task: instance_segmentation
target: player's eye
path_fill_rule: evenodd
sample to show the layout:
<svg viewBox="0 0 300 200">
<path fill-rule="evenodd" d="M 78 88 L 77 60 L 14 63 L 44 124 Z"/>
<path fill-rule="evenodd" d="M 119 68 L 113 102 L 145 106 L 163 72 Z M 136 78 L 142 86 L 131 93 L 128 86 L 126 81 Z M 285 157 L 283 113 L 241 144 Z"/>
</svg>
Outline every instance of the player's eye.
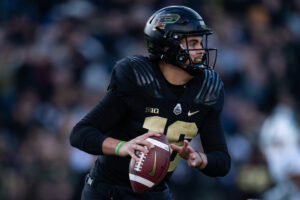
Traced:
<svg viewBox="0 0 300 200">
<path fill-rule="evenodd" d="M 190 41 L 189 40 L 188 45 L 191 47 L 195 47 L 196 46 L 198 42 L 194 40 Z"/>
</svg>

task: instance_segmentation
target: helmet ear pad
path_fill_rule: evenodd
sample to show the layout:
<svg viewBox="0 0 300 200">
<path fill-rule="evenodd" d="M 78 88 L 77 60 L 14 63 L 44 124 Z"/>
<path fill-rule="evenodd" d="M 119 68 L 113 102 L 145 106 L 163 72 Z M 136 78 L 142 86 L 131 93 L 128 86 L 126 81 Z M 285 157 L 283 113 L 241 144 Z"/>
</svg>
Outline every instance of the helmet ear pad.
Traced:
<svg viewBox="0 0 300 200">
<path fill-rule="evenodd" d="M 162 53 L 162 58 L 165 62 L 173 64 L 180 67 L 184 67 L 183 66 L 186 62 L 186 61 L 190 59 L 188 51 L 185 48 L 179 41 L 174 39 L 170 39 L 169 43 L 168 41 L 168 46 L 166 46 L 166 47 L 163 54 Z"/>
<path fill-rule="evenodd" d="M 176 58 L 177 63 L 180 63 L 185 64 L 188 59 L 189 61 L 190 56 L 189 58 L 189 53 L 184 47 L 181 43 L 179 46 L 180 46 L 180 50 L 179 50 L 177 55 Z"/>
</svg>

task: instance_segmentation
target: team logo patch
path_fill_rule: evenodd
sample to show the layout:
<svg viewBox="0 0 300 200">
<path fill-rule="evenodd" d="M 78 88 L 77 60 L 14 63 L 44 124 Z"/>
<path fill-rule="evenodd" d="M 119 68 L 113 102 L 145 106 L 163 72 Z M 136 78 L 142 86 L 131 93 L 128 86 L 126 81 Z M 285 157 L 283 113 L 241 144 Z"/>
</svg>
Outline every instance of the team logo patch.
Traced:
<svg viewBox="0 0 300 200">
<path fill-rule="evenodd" d="M 180 103 L 176 103 L 178 104 L 174 107 L 173 112 L 175 115 L 178 115 L 182 113 L 181 103 L 180 105 Z"/>
<path fill-rule="evenodd" d="M 180 15 L 176 14 L 166 14 L 161 16 L 157 19 L 157 20 L 155 24 L 153 29 L 155 30 L 156 26 L 157 27 L 160 29 L 165 29 L 165 26 L 168 24 L 173 24 L 177 22 L 180 18 Z"/>
</svg>

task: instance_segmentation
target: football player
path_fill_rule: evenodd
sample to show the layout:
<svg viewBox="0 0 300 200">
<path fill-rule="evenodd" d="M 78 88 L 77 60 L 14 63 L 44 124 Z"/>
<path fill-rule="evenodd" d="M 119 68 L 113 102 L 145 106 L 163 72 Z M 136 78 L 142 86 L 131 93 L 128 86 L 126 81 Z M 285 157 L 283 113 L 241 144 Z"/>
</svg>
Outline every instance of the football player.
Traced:
<svg viewBox="0 0 300 200">
<path fill-rule="evenodd" d="M 82 199 L 88 200 L 95 199 L 143 199 L 172 200 L 171 193 L 167 184 L 171 174 L 175 169 L 180 157 L 186 160 L 189 166 L 197 169 L 208 176 L 214 177 L 226 175 L 230 168 L 230 160 L 220 120 L 220 113 L 222 109 L 224 97 L 224 91 L 223 84 L 218 74 L 214 71 L 215 59 L 211 62 L 212 54 L 216 54 L 216 49 L 208 48 L 207 43 L 208 36 L 213 32 L 207 27 L 201 16 L 190 8 L 182 6 L 170 6 L 159 10 L 152 15 L 146 24 L 144 31 L 149 56 L 138 55 L 125 58 L 116 63 L 112 73 L 110 85 L 104 98 L 73 128 L 70 138 L 71 145 L 93 155 L 100 155 L 88 175 L 82 194 Z M 149 152 L 145 146 L 153 148 L 152 144 L 145 140 L 151 136 L 159 137 L 160 133 L 165 134 L 170 144 L 171 150 L 170 164 L 167 175 L 161 183 L 150 191 L 143 194 L 135 194 L 131 188 L 128 173 L 129 164 L 131 157 L 138 160 L 135 151 Z M 198 152 L 188 143 L 199 134 L 201 139 L 204 152 Z"/>
</svg>

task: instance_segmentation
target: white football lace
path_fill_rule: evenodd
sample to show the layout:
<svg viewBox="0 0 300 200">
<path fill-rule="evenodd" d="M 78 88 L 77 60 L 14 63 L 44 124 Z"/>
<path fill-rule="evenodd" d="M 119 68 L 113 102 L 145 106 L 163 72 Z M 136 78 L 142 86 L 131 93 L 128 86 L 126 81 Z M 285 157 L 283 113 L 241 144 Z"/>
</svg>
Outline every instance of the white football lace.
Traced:
<svg viewBox="0 0 300 200">
<path fill-rule="evenodd" d="M 146 154 L 142 152 L 140 152 L 139 157 L 139 161 L 135 163 L 135 165 L 134 170 L 138 172 L 141 172 L 142 166 L 144 162 L 147 155 L 148 154 Z M 149 149 L 147 147 L 144 148 Z"/>
</svg>

